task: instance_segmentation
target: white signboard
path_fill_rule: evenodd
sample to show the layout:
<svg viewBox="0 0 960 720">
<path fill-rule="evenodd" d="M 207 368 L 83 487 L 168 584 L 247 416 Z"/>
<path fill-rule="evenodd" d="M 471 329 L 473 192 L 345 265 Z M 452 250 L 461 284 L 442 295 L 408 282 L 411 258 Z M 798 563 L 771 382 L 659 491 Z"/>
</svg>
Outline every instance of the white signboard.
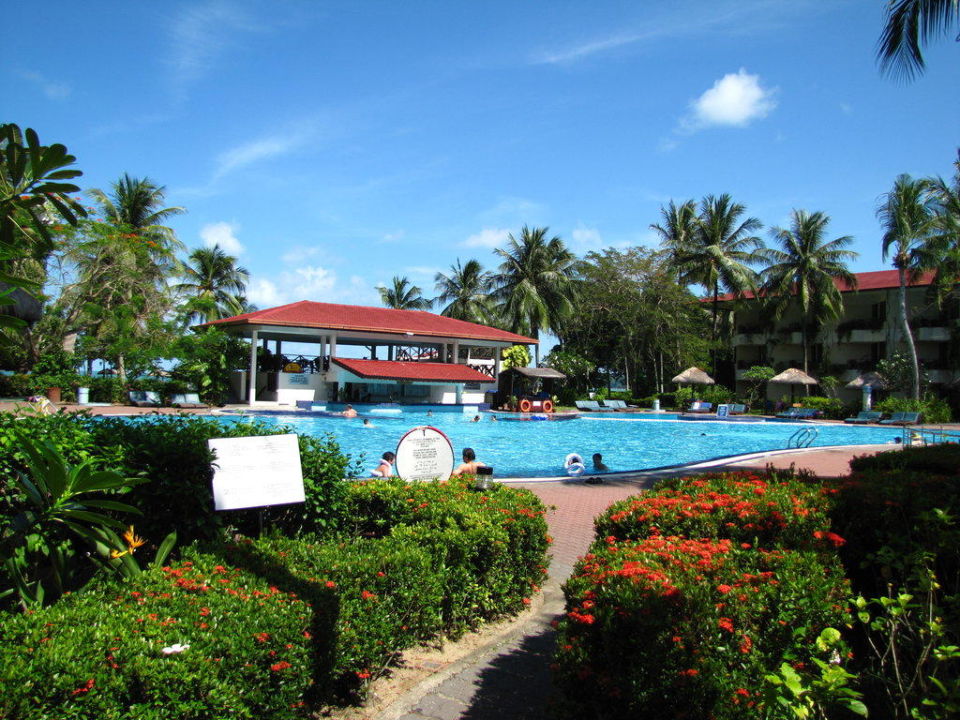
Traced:
<svg viewBox="0 0 960 720">
<path fill-rule="evenodd" d="M 208 446 L 216 455 L 213 463 L 214 475 L 212 480 L 215 510 L 226 510 L 304 502 L 305 498 L 297 434 L 282 435 L 209 439 Z"/>
<path fill-rule="evenodd" d="M 721 404 L 717 406 L 716 413 L 717 417 L 727 417 L 729 414 L 729 404 Z"/>
<path fill-rule="evenodd" d="M 448 437 L 438 429 L 426 425 L 409 430 L 401 439 L 396 450 L 396 472 L 405 481 L 427 481 L 436 479 L 447 481 L 453 469 L 453 449 Z"/>
</svg>

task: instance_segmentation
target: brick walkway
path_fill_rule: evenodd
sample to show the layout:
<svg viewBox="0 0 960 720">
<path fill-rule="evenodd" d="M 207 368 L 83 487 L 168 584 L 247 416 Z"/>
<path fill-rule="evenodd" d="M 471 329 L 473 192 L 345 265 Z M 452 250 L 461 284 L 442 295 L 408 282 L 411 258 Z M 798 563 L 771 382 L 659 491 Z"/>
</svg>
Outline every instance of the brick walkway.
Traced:
<svg viewBox="0 0 960 720">
<path fill-rule="evenodd" d="M 598 485 L 559 481 L 510 483 L 534 491 L 550 509 L 547 515 L 549 531 L 553 537 L 551 575 L 544 589 L 544 601 L 538 613 L 518 628 L 443 670 L 434 677 L 395 701 L 375 718 L 382 720 L 543 720 L 551 716 L 552 686 L 548 667 L 553 651 L 554 633 L 550 623 L 563 613 L 562 583 L 569 575 L 578 557 L 586 552 L 593 537 L 593 519 L 612 503 L 643 491 L 656 479 L 650 476 L 627 480 L 608 481 Z M 857 448 L 834 448 L 767 455 L 746 460 L 738 459 L 711 463 L 710 470 L 778 467 L 810 470 L 822 477 L 847 475 L 851 457 L 890 449 L 887 445 Z M 687 474 L 706 471 L 702 469 L 686 469 L 663 474 Z"/>
</svg>

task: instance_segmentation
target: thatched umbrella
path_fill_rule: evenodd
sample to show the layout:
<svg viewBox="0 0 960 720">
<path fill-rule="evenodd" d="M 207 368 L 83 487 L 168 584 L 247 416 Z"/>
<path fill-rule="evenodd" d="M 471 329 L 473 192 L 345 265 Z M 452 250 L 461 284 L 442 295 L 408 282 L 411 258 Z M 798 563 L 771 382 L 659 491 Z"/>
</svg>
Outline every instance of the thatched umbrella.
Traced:
<svg viewBox="0 0 960 720">
<path fill-rule="evenodd" d="M 770 383 L 789 384 L 791 387 L 791 404 L 793 403 L 794 391 L 794 385 L 801 385 L 808 386 L 817 385 L 818 381 L 814 378 L 801 370 L 796 368 L 789 368 L 769 380 Z"/>
<path fill-rule="evenodd" d="M 873 388 L 880 389 L 885 389 L 887 384 L 883 377 L 875 372 L 867 372 L 861 374 L 856 378 L 844 386 L 850 389 L 862 389 L 864 385 L 869 385 Z"/>
<path fill-rule="evenodd" d="M 712 385 L 716 382 L 704 371 L 694 366 L 687 369 L 678 375 L 672 378 L 672 382 L 679 384 L 695 384 Z"/>
<path fill-rule="evenodd" d="M 883 377 L 875 372 L 867 372 L 859 375 L 858 377 L 846 384 L 846 388 L 863 390 L 864 387 L 869 386 L 870 390 L 877 389 L 885 389 L 887 384 Z M 864 391 L 862 401 L 864 410 L 871 410 L 873 400 L 871 392 Z"/>
</svg>

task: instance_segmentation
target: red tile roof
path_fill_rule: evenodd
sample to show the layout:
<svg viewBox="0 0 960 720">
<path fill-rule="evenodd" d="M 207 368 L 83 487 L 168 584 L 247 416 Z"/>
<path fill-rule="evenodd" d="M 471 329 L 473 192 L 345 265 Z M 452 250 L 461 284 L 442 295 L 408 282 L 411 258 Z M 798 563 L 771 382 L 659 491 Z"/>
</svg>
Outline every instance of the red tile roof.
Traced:
<svg viewBox="0 0 960 720">
<path fill-rule="evenodd" d="M 237 327 L 247 325 L 266 325 L 328 329 L 336 331 L 362 331 L 403 335 L 407 333 L 438 338 L 486 340 L 523 344 L 538 343 L 534 339 L 499 329 L 446 317 L 423 311 L 419 311 L 324 303 L 309 301 L 300 301 L 295 303 L 208 322 L 203 326 Z"/>
<path fill-rule="evenodd" d="M 854 274 L 859 284 L 855 290 L 846 283 L 835 277 L 833 282 L 841 292 L 850 292 L 899 288 L 899 281 L 898 270 L 873 271 Z M 907 286 L 925 286 L 931 284 L 934 274 L 933 272 L 925 272 L 911 282 L 908 275 Z M 732 300 L 736 297 L 733 293 L 727 293 L 719 296 L 718 300 L 722 302 Z M 743 294 L 743 299 L 752 299 L 756 296 L 751 291 Z M 705 302 L 712 302 L 713 297 L 706 297 L 700 299 Z"/>
<path fill-rule="evenodd" d="M 332 358 L 331 361 L 360 377 L 366 379 L 437 381 L 456 383 L 467 382 L 494 382 L 491 378 L 465 365 L 448 363 L 407 362 L 356 359 L 348 358 Z"/>
</svg>

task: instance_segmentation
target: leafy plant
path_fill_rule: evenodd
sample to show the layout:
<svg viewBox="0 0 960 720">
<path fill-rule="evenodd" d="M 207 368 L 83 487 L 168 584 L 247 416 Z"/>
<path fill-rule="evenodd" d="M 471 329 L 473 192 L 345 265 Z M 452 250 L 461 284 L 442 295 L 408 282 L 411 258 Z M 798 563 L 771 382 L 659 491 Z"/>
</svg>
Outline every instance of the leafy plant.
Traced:
<svg viewBox="0 0 960 720">
<path fill-rule="evenodd" d="M 21 436 L 20 445 L 27 458 L 27 472 L 19 473 L 17 479 L 29 506 L 14 515 L 0 537 L 0 560 L 25 606 L 35 606 L 43 603 L 49 589 L 64 591 L 63 577 L 71 557 L 69 546 L 62 545 L 61 534 L 65 529 L 82 540 L 94 544 L 100 539 L 98 532 L 111 527 L 122 527 L 121 523 L 103 512 L 140 513 L 134 506 L 93 494 L 119 490 L 126 491 L 142 480 L 124 477 L 116 472 L 93 470 L 90 460 L 75 466 L 69 465 L 60 453 L 51 446 Z M 49 564 L 44 573 L 30 561 L 39 554 L 48 558 Z M 33 552 L 25 554 L 16 552 L 25 547 Z"/>
</svg>

